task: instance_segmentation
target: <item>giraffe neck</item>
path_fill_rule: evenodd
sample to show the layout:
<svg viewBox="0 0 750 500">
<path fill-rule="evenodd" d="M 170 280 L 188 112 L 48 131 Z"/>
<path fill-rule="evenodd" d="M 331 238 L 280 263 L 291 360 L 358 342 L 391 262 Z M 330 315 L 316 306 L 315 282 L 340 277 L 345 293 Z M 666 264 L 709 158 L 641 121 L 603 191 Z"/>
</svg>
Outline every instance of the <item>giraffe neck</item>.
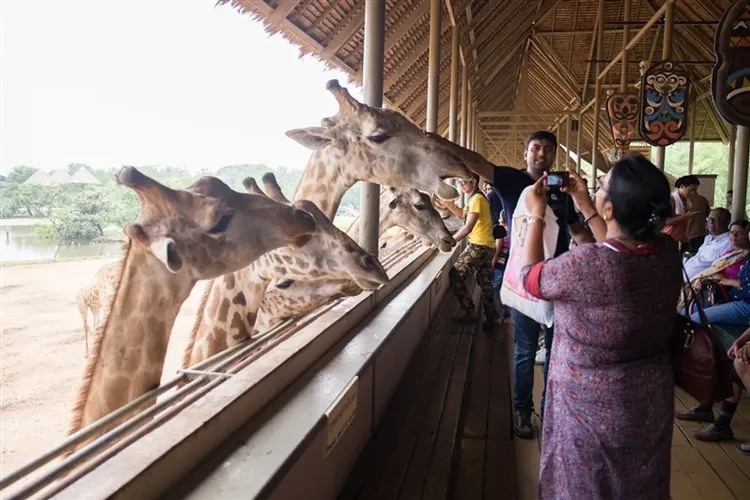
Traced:
<svg viewBox="0 0 750 500">
<path fill-rule="evenodd" d="M 73 412 L 70 434 L 84 427 L 156 387 L 160 381 L 170 333 L 182 303 L 187 299 L 194 283 L 190 278 L 178 278 L 167 270 L 151 253 L 137 254 L 131 250 L 125 257 L 119 277 L 119 283 L 108 303 L 104 305 L 103 324 L 98 327 L 91 354 L 88 359 L 83 380 Z"/>
<path fill-rule="evenodd" d="M 270 262 L 265 254 L 247 267 L 211 282 L 197 313 L 197 319 L 183 357 L 182 367 L 187 368 L 249 338 L 253 331 L 258 310 L 269 281 L 261 276 L 264 263 Z"/>
<path fill-rule="evenodd" d="M 303 174 L 294 196 L 293 201 L 305 199 L 315 203 L 328 218 L 333 220 L 339 207 L 341 201 L 346 192 L 356 181 L 344 166 L 344 161 L 326 158 L 325 149 L 313 152 Z"/>
</svg>

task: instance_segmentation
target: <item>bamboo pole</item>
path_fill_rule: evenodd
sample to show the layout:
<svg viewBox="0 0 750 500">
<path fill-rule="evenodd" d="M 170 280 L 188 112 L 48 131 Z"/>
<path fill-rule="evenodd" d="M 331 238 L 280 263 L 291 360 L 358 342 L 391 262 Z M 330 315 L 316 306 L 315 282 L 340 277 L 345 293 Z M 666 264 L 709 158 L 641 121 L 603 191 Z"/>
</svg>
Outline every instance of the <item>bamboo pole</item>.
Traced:
<svg viewBox="0 0 750 500">
<path fill-rule="evenodd" d="M 452 34 L 451 69 L 449 115 L 449 140 L 453 142 L 457 142 L 458 136 L 458 100 L 459 66 L 459 52 L 460 32 L 459 27 L 455 26 L 451 28 Z"/>
<path fill-rule="evenodd" d="M 595 193 L 597 189 L 597 154 L 599 146 L 599 126 L 601 110 L 601 78 L 597 78 L 595 85 L 593 133 L 592 142 L 592 157 L 591 188 Z M 597 15 L 597 35 L 596 58 L 601 61 L 603 49 L 604 23 L 604 0 L 599 0 Z M 598 74 L 602 63 L 596 63 Z"/>
<path fill-rule="evenodd" d="M 385 22 L 385 0 L 371 0 L 365 4 L 365 25 L 363 73 L 364 103 L 373 107 L 382 107 L 383 99 Z M 361 190 L 360 199 L 361 212 L 360 245 L 376 258 L 378 254 L 379 216 L 379 200 L 380 186 L 374 183 L 364 182 Z"/>
<path fill-rule="evenodd" d="M 674 0 L 669 0 L 664 4 L 665 12 L 664 35 L 662 57 L 663 60 L 670 60 L 672 53 L 672 39 L 674 16 Z M 656 150 L 656 164 L 660 170 L 664 171 L 665 167 L 665 158 L 666 146 L 659 146 Z"/>
</svg>

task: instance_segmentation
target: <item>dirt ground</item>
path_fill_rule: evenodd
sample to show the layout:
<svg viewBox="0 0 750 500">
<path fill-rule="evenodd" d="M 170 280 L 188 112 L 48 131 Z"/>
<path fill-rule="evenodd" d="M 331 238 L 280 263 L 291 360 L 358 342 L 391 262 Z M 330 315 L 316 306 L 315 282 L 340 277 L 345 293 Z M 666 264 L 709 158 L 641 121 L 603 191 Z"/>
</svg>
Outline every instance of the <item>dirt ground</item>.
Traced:
<svg viewBox="0 0 750 500">
<path fill-rule="evenodd" d="M 101 266 L 113 261 L 97 259 L 0 267 L 0 477 L 60 441 L 66 436 L 71 409 L 85 365 L 85 352 L 82 320 L 78 312 L 75 297 L 80 287 L 87 285 Z M 190 297 L 183 305 L 175 324 L 166 359 L 164 378 L 170 378 L 175 375 L 198 306 L 204 283 L 199 281 Z"/>
</svg>

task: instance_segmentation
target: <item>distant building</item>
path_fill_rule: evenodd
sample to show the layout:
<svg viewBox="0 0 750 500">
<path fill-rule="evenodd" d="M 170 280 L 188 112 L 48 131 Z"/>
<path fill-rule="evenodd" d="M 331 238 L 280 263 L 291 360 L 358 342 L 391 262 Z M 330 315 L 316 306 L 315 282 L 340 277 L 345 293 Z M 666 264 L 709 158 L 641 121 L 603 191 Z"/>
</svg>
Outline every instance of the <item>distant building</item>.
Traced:
<svg viewBox="0 0 750 500">
<path fill-rule="evenodd" d="M 25 184 L 45 186 L 57 186 L 65 184 L 78 184 L 101 185 L 101 182 L 90 172 L 85 168 L 81 167 L 71 176 L 63 169 L 57 169 L 48 173 L 42 170 L 38 170 L 23 183 Z"/>
</svg>

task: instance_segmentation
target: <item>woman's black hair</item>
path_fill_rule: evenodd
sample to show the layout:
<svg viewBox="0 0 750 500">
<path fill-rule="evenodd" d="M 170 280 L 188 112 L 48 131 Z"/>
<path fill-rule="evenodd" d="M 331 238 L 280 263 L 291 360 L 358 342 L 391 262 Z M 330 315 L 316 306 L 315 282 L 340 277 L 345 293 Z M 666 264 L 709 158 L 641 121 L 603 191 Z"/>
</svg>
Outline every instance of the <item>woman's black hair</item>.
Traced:
<svg viewBox="0 0 750 500">
<path fill-rule="evenodd" d="M 742 219 L 738 220 L 730 223 L 729 227 L 731 228 L 732 226 L 737 225 L 741 227 L 743 229 L 748 230 L 750 223 L 749 221 Z"/>
<path fill-rule="evenodd" d="M 676 179 L 675 183 L 675 187 L 678 188 L 685 186 L 689 186 L 693 185 L 697 186 L 701 185 L 699 179 L 694 175 L 686 175 Z"/>
<path fill-rule="evenodd" d="M 608 199 L 613 204 L 613 214 L 622 231 L 629 237 L 639 241 L 648 241 L 653 239 L 664 226 L 664 220 L 671 216 L 670 191 L 670 185 L 664 174 L 652 163 L 644 157 L 639 155 L 624 155 L 611 169 L 609 184 L 606 188 Z"/>
</svg>

